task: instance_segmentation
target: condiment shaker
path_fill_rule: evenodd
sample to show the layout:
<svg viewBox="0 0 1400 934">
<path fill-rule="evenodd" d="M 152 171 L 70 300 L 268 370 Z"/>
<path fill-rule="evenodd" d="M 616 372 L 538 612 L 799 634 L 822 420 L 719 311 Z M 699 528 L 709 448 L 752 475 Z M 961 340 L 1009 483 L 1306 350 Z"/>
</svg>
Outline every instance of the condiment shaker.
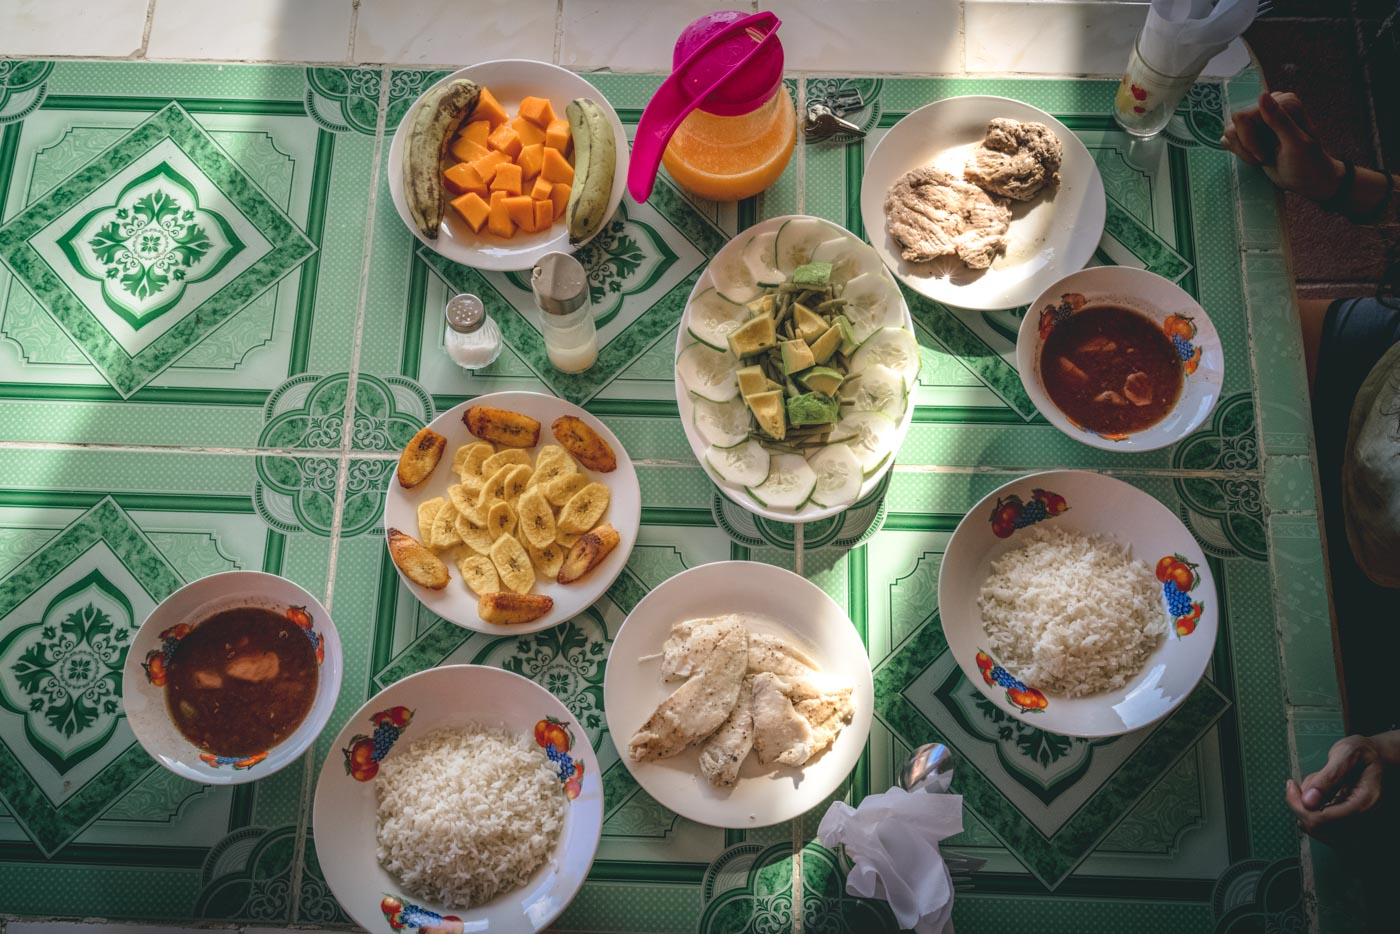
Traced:
<svg viewBox="0 0 1400 934">
<path fill-rule="evenodd" d="M 460 366 L 470 371 L 487 367 L 498 358 L 502 349 L 502 337 L 498 326 L 486 312 L 483 304 L 477 296 L 467 293 L 455 295 L 447 304 L 445 312 L 447 326 L 444 341 L 448 355 Z"/>
<path fill-rule="evenodd" d="M 544 255 L 532 270 L 531 285 L 537 307 L 540 311 L 541 327 L 548 359 L 555 368 L 566 373 L 578 373 L 589 369 L 596 361 L 598 352 L 596 332 L 586 270 L 573 256 L 566 253 L 554 252 Z"/>
</svg>

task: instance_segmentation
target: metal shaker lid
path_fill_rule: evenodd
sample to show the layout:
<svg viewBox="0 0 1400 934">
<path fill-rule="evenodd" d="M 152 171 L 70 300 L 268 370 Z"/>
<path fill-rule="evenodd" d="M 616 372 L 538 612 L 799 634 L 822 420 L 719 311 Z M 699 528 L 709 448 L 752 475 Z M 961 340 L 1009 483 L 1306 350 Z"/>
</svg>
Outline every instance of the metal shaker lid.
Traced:
<svg viewBox="0 0 1400 934">
<path fill-rule="evenodd" d="M 469 293 L 461 293 L 451 298 L 446 306 L 446 320 L 449 328 L 459 333 L 468 334 L 477 331 L 486 321 L 486 314 L 483 303 L 477 296 Z"/>
<path fill-rule="evenodd" d="M 556 315 L 567 315 L 584 306 L 588 300 L 588 284 L 586 271 L 574 256 L 560 252 L 551 252 L 540 258 L 531 273 L 531 284 L 537 305 L 546 313 Z"/>
</svg>

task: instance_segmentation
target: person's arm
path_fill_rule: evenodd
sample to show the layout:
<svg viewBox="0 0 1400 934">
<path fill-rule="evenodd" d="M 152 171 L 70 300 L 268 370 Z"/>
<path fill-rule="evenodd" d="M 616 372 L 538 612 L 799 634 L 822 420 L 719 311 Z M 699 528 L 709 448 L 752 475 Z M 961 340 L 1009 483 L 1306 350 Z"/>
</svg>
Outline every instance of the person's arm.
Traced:
<svg viewBox="0 0 1400 934">
<path fill-rule="evenodd" d="M 1308 776 L 1300 783 L 1288 779 L 1284 796 L 1288 806 L 1294 813 L 1301 828 L 1310 835 L 1326 840 L 1331 836 L 1337 822 L 1368 812 L 1379 804 L 1382 794 L 1385 767 L 1400 766 L 1400 729 L 1371 736 L 1351 736 L 1339 741 L 1330 750 L 1328 760 L 1322 769 Z"/>
<path fill-rule="evenodd" d="M 1393 192 L 1398 180 L 1386 173 L 1357 166 L 1349 181 L 1345 162 L 1327 152 L 1301 101 L 1292 93 L 1264 93 L 1257 106 L 1233 114 L 1222 138 L 1223 145 L 1245 162 L 1261 167 L 1273 182 L 1281 188 L 1298 193 L 1354 220 L 1378 220 L 1396 205 L 1397 197 Z"/>
</svg>

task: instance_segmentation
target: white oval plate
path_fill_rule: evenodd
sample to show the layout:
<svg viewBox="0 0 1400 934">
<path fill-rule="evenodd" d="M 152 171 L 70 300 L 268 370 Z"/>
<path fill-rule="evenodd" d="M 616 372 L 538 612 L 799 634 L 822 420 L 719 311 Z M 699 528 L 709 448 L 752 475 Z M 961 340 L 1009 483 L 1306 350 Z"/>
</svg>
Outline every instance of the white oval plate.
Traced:
<svg viewBox="0 0 1400 934">
<path fill-rule="evenodd" d="M 264 778 L 297 761 L 325 727 L 337 700 L 342 674 L 342 647 L 329 613 L 309 592 L 285 578 L 259 571 L 230 571 L 199 578 L 169 595 L 153 610 L 136 633 L 128 651 L 122 674 L 124 713 L 138 742 L 158 763 L 183 778 L 209 785 L 238 785 Z M 261 754 L 241 758 L 212 756 L 188 741 L 171 720 L 159 669 L 182 636 L 178 626 L 196 624 L 220 611 L 238 606 L 261 606 L 283 614 L 296 607 L 310 618 L 309 635 L 320 650 L 319 683 L 312 706 L 300 725 L 284 741 Z"/>
<path fill-rule="evenodd" d="M 646 595 L 630 613 L 613 642 L 604 684 L 604 706 L 610 731 L 625 765 L 643 789 L 659 803 L 684 817 L 710 826 L 739 829 L 767 826 L 799 816 L 822 803 L 850 773 L 864 749 L 872 721 L 873 682 L 866 650 L 846 612 L 817 585 L 784 569 L 750 560 L 706 564 L 676 574 Z M 682 620 L 738 612 L 755 617 L 750 629 L 785 638 L 813 659 L 825 671 L 854 683 L 854 717 L 827 751 L 803 768 L 760 766 L 753 755 L 743 764 L 738 782 L 730 789 L 715 788 L 699 773 L 699 743 L 676 756 L 656 761 L 632 762 L 626 754 L 627 741 L 680 682 L 662 682 L 659 658 L 643 662 L 637 660 L 660 652 L 673 624 Z"/>
<path fill-rule="evenodd" d="M 1050 285 L 1035 301 L 1022 320 L 1016 344 L 1017 367 L 1024 387 L 1039 412 L 1069 437 L 1093 447 L 1115 451 L 1147 451 L 1173 444 L 1196 430 L 1211 413 L 1221 393 L 1224 375 L 1223 353 L 1218 333 L 1202 307 L 1179 286 L 1149 271 L 1129 267 L 1103 266 L 1087 268 Z M 1111 304 L 1136 310 L 1163 328 L 1173 314 L 1190 318 L 1196 332 L 1188 343 L 1194 352 L 1194 371 L 1185 374 L 1182 390 L 1175 407 L 1160 421 L 1140 431 L 1123 436 L 1103 435 L 1073 423 L 1048 396 L 1040 372 L 1041 354 L 1048 331 L 1042 333 L 1041 316 L 1048 307 L 1047 327 L 1053 328 L 1052 309 L 1066 293 L 1081 293 L 1086 299 L 1084 307 Z"/>
<path fill-rule="evenodd" d="M 447 496 L 446 487 L 456 481 L 451 469 L 451 456 L 458 446 L 480 440 L 468 432 L 461 418 L 469 406 L 482 405 L 509 410 L 533 417 L 542 423 L 539 445 L 529 450 L 532 462 L 540 446 L 554 442 L 551 424 L 559 417 L 572 414 L 586 422 L 606 440 L 616 455 L 617 469 L 607 474 L 593 472 L 576 463 L 578 471 L 610 488 L 610 504 L 602 520 L 611 524 L 620 533 L 620 542 L 589 575 L 569 586 L 539 578 L 531 592 L 553 597 L 555 607 L 541 619 L 526 624 L 504 625 L 487 623 L 479 618 L 477 597 L 467 588 L 455 566 L 448 562 L 452 580 L 439 592 L 416 585 L 399 571 L 403 584 L 433 613 L 465 628 L 494 635 L 522 635 L 548 628 L 571 619 L 602 596 L 622 570 L 635 543 L 640 522 L 640 491 L 634 465 L 618 438 L 601 421 L 574 404 L 544 394 L 512 391 L 482 395 L 439 414 L 427 427 L 448 438 L 442 461 L 427 480 L 412 489 L 405 489 L 392 477 L 386 497 L 384 524 L 418 538 L 417 504 L 437 496 Z"/>
<path fill-rule="evenodd" d="M 1050 732 L 1083 737 L 1115 736 L 1146 727 L 1167 716 L 1190 694 L 1202 677 L 1214 648 L 1220 609 L 1214 582 L 1202 549 L 1177 516 L 1152 496 L 1120 480 L 1087 471 L 1056 471 L 1029 475 L 1006 484 L 984 497 L 960 522 L 948 544 L 938 577 L 938 604 L 945 637 L 964 674 L 986 697 L 1014 718 Z M 1203 608 L 1191 632 L 1179 635 L 1175 624 L 1135 677 L 1119 690 L 1078 698 L 1044 695 L 1029 684 L 1026 696 L 991 678 L 999 661 L 986 652 L 987 639 L 977 599 L 993 560 L 1022 543 L 1023 529 L 999 538 L 990 519 L 1001 501 L 1013 495 L 1028 504 L 1039 489 L 1048 505 L 1055 503 L 1050 494 L 1063 498 L 1067 508 L 1042 520 L 1042 524 L 1111 538 L 1155 571 L 1161 558 L 1181 554 L 1194 566 L 1191 598 Z"/>
<path fill-rule="evenodd" d="M 759 503 L 743 488 L 728 484 L 713 469 L 704 457 L 709 445 L 694 427 L 693 402 L 677 371 L 675 381 L 678 408 L 684 432 L 695 457 L 710 479 L 725 496 L 749 512 L 773 521 L 788 523 L 817 521 L 845 512 L 850 506 L 820 507 L 810 502 L 798 510 L 783 510 L 770 508 Z M 895 462 L 912 420 L 917 386 L 909 389 L 909 401 L 899 425 L 893 450 L 882 466 L 865 479 L 853 505 L 864 500 L 876 490 Z M 820 220 L 831 227 L 833 235 L 843 235 L 861 243 L 865 242 L 843 227 L 823 218 L 813 218 L 803 215 L 790 215 L 766 219 L 748 228 L 732 239 L 717 253 L 712 263 L 730 251 L 739 250 L 751 235 L 778 230 L 786 221 L 796 218 Z M 676 361 L 686 346 L 696 342 L 686 329 L 690 305 L 700 293 L 714 284 L 708 265 L 689 295 L 677 336 Z M 900 291 L 900 304 L 906 328 L 917 337 L 907 303 Z"/>
<path fill-rule="evenodd" d="M 402 160 L 403 134 L 396 131 L 392 137 L 386 169 L 392 200 L 403 223 L 419 241 L 449 260 L 479 269 L 503 271 L 529 270 L 541 256 L 551 252 L 572 253 L 580 244 L 571 246 L 563 221 L 557 220 L 548 230 L 535 233 L 519 232 L 511 241 L 474 233 L 449 205 L 437 241 L 422 235 L 408 210 L 404 196 Z M 507 112 L 514 114 L 524 96 L 547 97 L 551 102 L 559 119 L 564 117 L 564 107 L 575 98 L 586 97 L 597 102 L 613 126 L 617 149 L 617 161 L 607 215 L 611 219 L 621 201 L 628 169 L 628 143 L 622 123 L 607 99 L 587 80 L 556 65 L 530 60 L 499 60 L 476 64 L 459 70 L 433 84 L 428 91 L 456 78 L 467 78 L 490 90 Z M 404 121 L 413 113 L 416 103 L 405 112 Z"/>
<path fill-rule="evenodd" d="M 586 878 L 600 840 L 603 814 L 603 794 L 597 759 L 579 722 L 549 691 L 521 676 L 489 666 L 457 665 L 430 669 L 396 682 L 367 701 L 341 730 L 320 771 L 313 808 L 313 827 L 322 874 L 337 900 L 360 927 L 371 932 L 391 932 L 388 909 L 398 907 L 386 899 L 397 899 L 407 924 L 413 908 L 456 918 L 465 924 L 448 929 L 514 934 L 544 930 L 568 905 Z M 524 885 L 472 909 L 453 909 L 414 898 L 376 861 L 377 805 L 373 776 L 350 774 L 347 753 L 357 739 L 375 734 L 377 713 L 399 723 L 409 718 L 386 757 L 439 727 L 475 725 L 504 728 L 530 738 L 545 717 L 559 721 L 571 736 L 570 755 L 583 761 L 579 796 L 571 801 L 555 852 Z"/>
<path fill-rule="evenodd" d="M 861 215 L 867 236 L 898 279 L 920 294 L 949 305 L 978 310 L 997 310 L 1027 304 L 1051 282 L 1086 266 L 1101 239 L 1105 218 L 1105 194 L 1098 168 L 1080 139 L 1051 115 L 1022 102 L 994 96 L 966 96 L 936 101 L 906 115 L 878 141 L 867 162 L 861 182 Z M 931 162 L 961 178 L 963 165 L 984 136 L 987 123 L 996 116 L 1043 123 L 1055 131 L 1063 147 L 1060 187 L 1052 194 L 1043 194 L 1029 202 L 1011 202 L 1012 214 L 1007 250 L 986 270 L 970 270 L 954 256 L 925 264 L 907 264 L 887 229 L 883 205 L 889 188 L 907 172 Z"/>
</svg>

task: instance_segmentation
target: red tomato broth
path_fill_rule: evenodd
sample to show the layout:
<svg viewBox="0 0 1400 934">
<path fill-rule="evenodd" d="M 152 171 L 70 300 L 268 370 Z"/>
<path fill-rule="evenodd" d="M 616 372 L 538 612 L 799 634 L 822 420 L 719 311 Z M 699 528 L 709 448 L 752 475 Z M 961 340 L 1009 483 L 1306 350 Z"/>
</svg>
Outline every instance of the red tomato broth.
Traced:
<svg viewBox="0 0 1400 934">
<path fill-rule="evenodd" d="M 1161 421 L 1177 404 L 1184 382 L 1182 362 L 1170 339 L 1158 325 L 1140 312 L 1116 305 L 1101 305 L 1083 308 L 1058 322 L 1045 340 L 1040 359 L 1040 377 L 1050 399 L 1071 420 L 1085 429 L 1108 434 L 1127 434 L 1143 430 Z"/>
<path fill-rule="evenodd" d="M 171 718 L 184 737 L 204 751 L 221 756 L 249 756 L 264 752 L 289 737 L 309 714 L 320 682 L 315 648 L 306 631 L 282 613 L 262 607 L 244 606 L 222 610 L 193 626 L 189 633 L 177 643 L 168 666 L 166 701 Z"/>
</svg>

